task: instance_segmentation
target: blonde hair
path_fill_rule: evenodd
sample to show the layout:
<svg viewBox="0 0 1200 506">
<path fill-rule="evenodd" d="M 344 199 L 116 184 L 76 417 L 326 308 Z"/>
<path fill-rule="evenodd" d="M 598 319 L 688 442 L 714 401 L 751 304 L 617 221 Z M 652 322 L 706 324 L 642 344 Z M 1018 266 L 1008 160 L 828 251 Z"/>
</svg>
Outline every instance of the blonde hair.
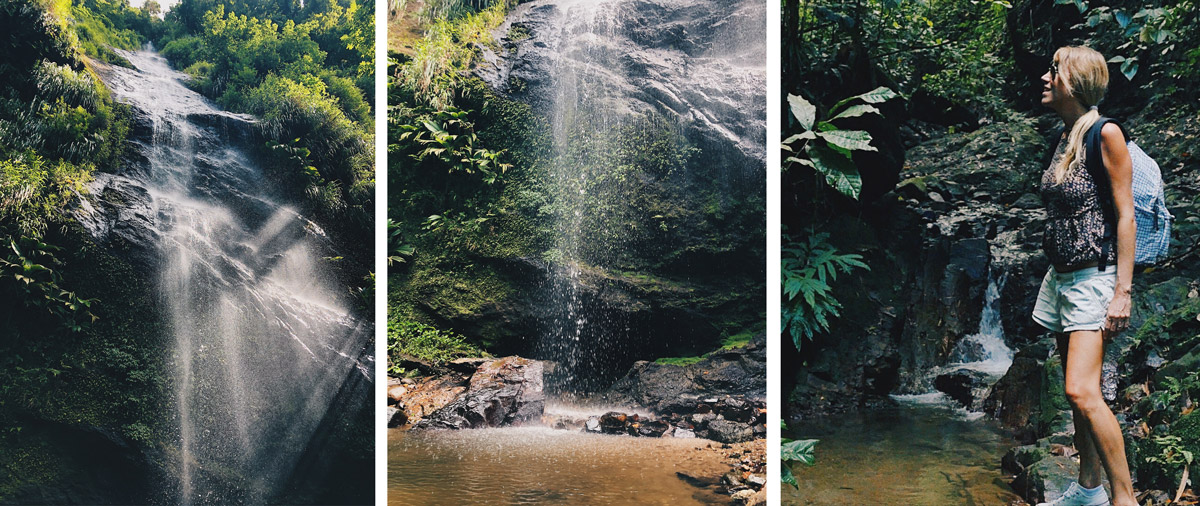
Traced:
<svg viewBox="0 0 1200 506">
<path fill-rule="evenodd" d="M 1106 60 L 1098 51 L 1082 46 L 1066 46 L 1058 49 L 1053 58 L 1059 73 L 1064 80 L 1067 91 L 1086 108 L 1089 108 L 1088 112 L 1076 120 L 1068 136 L 1066 149 L 1057 166 L 1054 173 L 1056 183 L 1061 183 L 1071 165 L 1084 157 L 1084 139 L 1088 131 L 1100 116 L 1096 107 L 1106 93 L 1109 80 L 1109 75 Z"/>
</svg>

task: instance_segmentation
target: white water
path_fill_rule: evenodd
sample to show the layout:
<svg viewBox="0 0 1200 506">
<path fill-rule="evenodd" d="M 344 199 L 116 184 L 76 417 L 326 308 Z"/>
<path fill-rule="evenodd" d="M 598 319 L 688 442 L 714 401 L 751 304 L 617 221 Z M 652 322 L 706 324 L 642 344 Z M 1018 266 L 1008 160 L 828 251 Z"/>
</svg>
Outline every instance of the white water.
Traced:
<svg viewBox="0 0 1200 506">
<path fill-rule="evenodd" d="M 158 239 L 159 290 L 171 329 L 169 363 L 174 394 L 176 440 L 164 442 L 168 453 L 177 455 L 173 472 L 178 482 L 163 485 L 181 504 L 263 503 L 280 495 L 314 436 L 339 390 L 356 374 L 372 382 L 372 354 L 367 347 L 372 325 L 352 315 L 345 297 L 321 259 L 325 238 L 321 229 L 286 205 L 272 192 L 272 182 L 236 147 L 245 143 L 235 129 L 221 128 L 222 120 L 234 124 L 250 122 L 250 118 L 223 112 L 181 83 L 182 77 L 154 52 L 122 53 L 137 69 L 106 68 L 105 79 L 117 99 L 141 111 L 151 124 L 152 137 L 138 142 L 137 150 L 148 159 L 147 169 L 99 180 L 118 179 L 144 189 L 149 197 L 150 234 Z"/>
<path fill-rule="evenodd" d="M 968 419 L 979 419 L 984 414 L 966 409 L 942 392 L 932 389 L 933 381 L 937 376 L 958 371 L 973 371 L 982 373 L 987 386 L 994 385 L 1008 370 L 1013 361 L 1014 353 L 1005 343 L 999 308 L 1000 294 L 1005 281 L 1004 276 L 992 276 L 989 272 L 988 283 L 985 294 L 985 303 L 982 312 L 978 331 L 961 339 L 950 354 L 950 362 L 943 366 L 934 368 L 925 375 L 928 391 L 917 394 L 894 394 L 889 397 L 900 403 L 910 405 L 928 405 L 949 407 L 962 417 Z"/>
</svg>

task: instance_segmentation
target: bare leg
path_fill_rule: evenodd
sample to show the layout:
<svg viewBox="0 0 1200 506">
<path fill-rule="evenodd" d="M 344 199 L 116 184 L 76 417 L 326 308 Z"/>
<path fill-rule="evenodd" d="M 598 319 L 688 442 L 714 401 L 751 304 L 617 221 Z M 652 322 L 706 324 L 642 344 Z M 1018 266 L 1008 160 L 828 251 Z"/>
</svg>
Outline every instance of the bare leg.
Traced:
<svg viewBox="0 0 1200 506">
<path fill-rule="evenodd" d="M 1074 439 L 1075 448 L 1079 453 L 1079 474 L 1078 481 L 1079 485 L 1085 488 L 1094 488 L 1101 485 L 1103 469 L 1089 425 L 1085 422 L 1082 413 L 1073 407 L 1073 418 L 1075 430 Z M 1057 334 L 1059 356 L 1065 369 L 1067 359 L 1069 342 L 1067 334 Z"/>
<path fill-rule="evenodd" d="M 1065 391 L 1077 417 L 1075 423 L 1077 438 L 1080 431 L 1085 428 L 1090 432 L 1095 451 L 1108 476 L 1112 490 L 1112 505 L 1117 506 L 1136 506 L 1130 475 L 1124 449 L 1124 440 L 1119 424 L 1102 397 L 1100 384 L 1104 342 L 1102 332 L 1098 331 L 1078 331 L 1070 333 L 1065 373 Z M 1081 461 L 1081 486 L 1085 471 Z"/>
</svg>

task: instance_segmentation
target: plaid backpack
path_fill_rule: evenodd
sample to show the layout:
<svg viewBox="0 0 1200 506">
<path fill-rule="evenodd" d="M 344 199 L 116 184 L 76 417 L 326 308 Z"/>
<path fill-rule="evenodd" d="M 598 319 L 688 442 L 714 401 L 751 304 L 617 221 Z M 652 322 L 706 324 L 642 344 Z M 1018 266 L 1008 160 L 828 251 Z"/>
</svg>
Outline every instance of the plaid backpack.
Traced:
<svg viewBox="0 0 1200 506">
<path fill-rule="evenodd" d="M 1100 117 L 1090 129 L 1085 139 L 1087 168 L 1102 196 L 1099 200 L 1107 223 L 1116 224 L 1114 205 L 1111 198 L 1111 187 L 1107 172 L 1101 162 L 1101 131 L 1105 123 L 1112 122 L 1121 128 L 1132 161 L 1132 191 L 1134 200 L 1136 232 L 1135 265 L 1144 266 L 1154 265 L 1165 258 L 1169 247 L 1172 216 L 1166 207 L 1163 181 L 1158 164 L 1133 142 L 1120 124 L 1110 118 Z M 1113 244 L 1109 234 L 1115 233 L 1115 227 L 1106 227 L 1104 245 Z M 1101 259 L 1100 270 L 1106 267 Z"/>
</svg>

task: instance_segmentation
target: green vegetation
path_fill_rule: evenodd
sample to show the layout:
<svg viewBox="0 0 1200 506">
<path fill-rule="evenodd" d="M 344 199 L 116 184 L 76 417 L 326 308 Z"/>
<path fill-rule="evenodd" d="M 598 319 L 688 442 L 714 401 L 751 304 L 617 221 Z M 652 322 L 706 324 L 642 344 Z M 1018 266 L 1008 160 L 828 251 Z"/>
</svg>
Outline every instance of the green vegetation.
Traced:
<svg viewBox="0 0 1200 506">
<path fill-rule="evenodd" d="M 826 183 L 844 195 L 857 199 L 862 187 L 861 175 L 851 159 L 854 151 L 878 151 L 871 143 L 871 136 L 867 131 L 842 129 L 831 122 L 862 116 L 866 114 L 880 114 L 879 110 L 870 104 L 881 103 L 897 96 L 892 90 L 880 87 L 869 92 L 846 98 L 833 105 L 828 112 L 831 118 L 817 122 L 816 107 L 799 95 L 788 95 L 789 109 L 801 132 L 784 140 L 782 149 L 793 154 L 785 159 L 785 170 L 790 163 L 805 166 L 824 176 Z M 856 100 L 866 102 L 841 109 Z"/>
<path fill-rule="evenodd" d="M 258 116 L 265 140 L 259 152 L 287 195 L 302 195 L 306 212 L 327 227 L 344 244 L 372 244 L 374 185 L 373 154 L 373 0 L 328 0 L 305 3 L 303 8 L 288 0 L 249 2 L 208 0 L 184 0 L 168 12 L 155 42 L 172 64 L 193 76 L 188 85 L 229 109 Z M 354 279 L 365 278 L 370 265 L 370 248 L 354 248 L 350 265 Z"/>
<path fill-rule="evenodd" d="M 855 268 L 869 270 L 859 254 L 841 254 L 827 242 L 829 236 L 826 232 L 809 236 L 805 242 L 785 236 L 785 244 L 781 252 L 781 267 L 782 289 L 785 297 L 782 320 L 782 330 L 789 333 L 796 348 L 801 349 L 802 339 L 812 339 L 818 333 L 828 331 L 832 319 L 838 317 L 841 305 L 832 293 L 831 283 L 836 280 L 838 270 L 849 275 Z"/>
<path fill-rule="evenodd" d="M 792 466 L 796 464 L 803 464 L 809 466 L 815 465 L 814 447 L 820 441 L 815 439 L 801 440 L 794 440 L 783 436 L 781 440 L 780 456 L 781 464 L 781 481 L 794 487 L 798 487 L 793 471 Z M 786 422 L 781 421 L 781 430 L 787 430 Z"/>
<path fill-rule="evenodd" d="M 470 344 L 461 335 L 439 330 L 431 326 L 389 316 L 388 325 L 388 341 L 389 361 L 398 361 L 405 357 L 409 357 L 440 364 L 462 357 L 477 357 L 488 356 L 484 351 Z M 389 373 L 400 374 L 402 370 L 397 366 L 391 366 Z"/>
</svg>

